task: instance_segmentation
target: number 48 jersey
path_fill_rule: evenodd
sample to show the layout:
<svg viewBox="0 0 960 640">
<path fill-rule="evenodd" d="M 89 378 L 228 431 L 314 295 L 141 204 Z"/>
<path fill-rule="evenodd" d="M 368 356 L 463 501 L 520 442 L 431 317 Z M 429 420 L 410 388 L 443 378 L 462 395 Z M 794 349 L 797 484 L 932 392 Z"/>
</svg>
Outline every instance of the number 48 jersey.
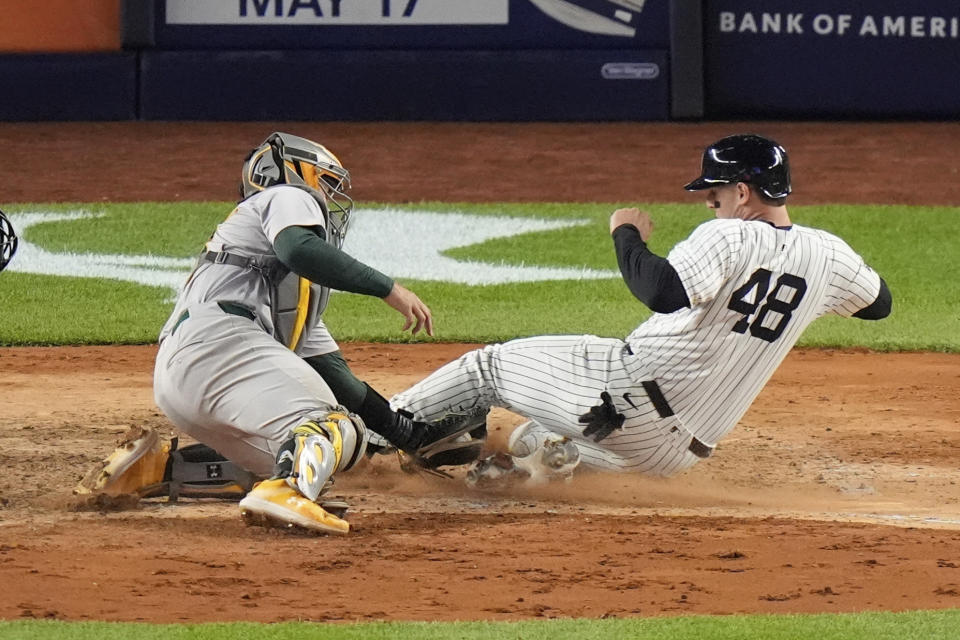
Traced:
<svg viewBox="0 0 960 640">
<path fill-rule="evenodd" d="M 625 339 L 647 375 L 658 381 L 676 414 L 703 442 L 714 443 L 734 427 L 808 325 L 817 318 L 829 313 L 850 316 L 874 302 L 880 291 L 880 277 L 843 240 L 825 231 L 796 225 L 781 229 L 763 221 L 712 220 L 699 226 L 688 238 L 675 246 L 667 258 L 679 275 L 692 306 L 667 314 L 656 313 Z"/>
</svg>

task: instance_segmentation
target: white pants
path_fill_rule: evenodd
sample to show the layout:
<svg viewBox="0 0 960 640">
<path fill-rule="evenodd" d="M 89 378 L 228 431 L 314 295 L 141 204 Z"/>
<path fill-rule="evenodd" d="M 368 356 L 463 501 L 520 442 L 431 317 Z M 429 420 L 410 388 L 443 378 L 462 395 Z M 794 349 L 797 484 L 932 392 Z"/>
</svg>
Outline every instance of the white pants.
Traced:
<svg viewBox="0 0 960 640">
<path fill-rule="evenodd" d="M 335 397 L 323 379 L 304 361 L 247 318 L 226 313 L 214 302 L 190 307 L 189 316 L 160 346 L 154 372 L 155 402 L 176 426 L 190 436 L 212 447 L 235 463 L 254 473 L 270 475 L 279 446 L 289 438 L 291 429 L 314 417 L 321 417 L 338 405 Z"/>
<path fill-rule="evenodd" d="M 476 406 L 498 406 L 515 412 L 534 421 L 546 429 L 572 439 L 580 449 L 582 465 L 588 468 L 666 476 L 690 467 L 700 459 L 689 451 L 691 436 L 676 417 L 662 418 L 648 398 L 641 383 L 644 378 L 642 364 L 626 349 L 623 340 L 586 336 L 542 336 L 519 339 L 474 350 L 443 366 L 425 379 L 392 399 L 392 408 L 412 411 L 416 420 L 433 420 L 452 410 L 462 410 Z M 623 427 L 598 442 L 583 436 L 584 425 L 577 422 L 580 416 L 601 403 L 600 393 L 609 392 L 618 411 L 626 417 Z"/>
</svg>

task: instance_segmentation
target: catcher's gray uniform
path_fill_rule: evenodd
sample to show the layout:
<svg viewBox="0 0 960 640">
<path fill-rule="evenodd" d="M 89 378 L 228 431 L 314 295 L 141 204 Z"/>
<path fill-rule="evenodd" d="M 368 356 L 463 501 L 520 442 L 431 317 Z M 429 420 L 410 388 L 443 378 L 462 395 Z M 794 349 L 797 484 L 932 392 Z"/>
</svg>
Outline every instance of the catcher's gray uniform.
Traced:
<svg viewBox="0 0 960 640">
<path fill-rule="evenodd" d="M 254 473 L 269 474 L 278 448 L 291 429 L 315 412 L 329 411 L 339 404 L 325 381 L 301 358 L 337 350 L 337 345 L 318 316 L 304 323 L 295 351 L 278 340 L 274 303 L 279 277 L 285 273 L 272 249 L 278 233 L 289 226 L 325 226 L 325 216 L 316 201 L 305 190 L 281 184 L 246 198 L 217 229 L 205 247 L 211 253 L 225 252 L 251 259 L 248 266 L 202 260 L 182 291 L 171 316 L 161 331 L 154 381 L 156 403 L 179 428 Z M 315 306 L 309 311 L 315 315 L 321 310 Z"/>
<path fill-rule="evenodd" d="M 335 472 L 350 470 L 366 451 L 370 426 L 387 441 L 427 467 L 475 459 L 480 448 L 474 443 L 458 443 L 461 433 L 480 433 L 466 416 L 454 416 L 427 425 L 390 410 L 387 400 L 353 375 L 321 318 L 331 288 L 378 297 L 407 318 L 404 330 L 432 332 L 432 314 L 417 296 L 378 271 L 341 252 L 353 202 L 345 192 L 349 187 L 349 173 L 325 147 L 305 138 L 276 131 L 249 154 L 243 168 L 241 191 L 244 198 L 210 238 L 160 335 L 154 378 L 155 402 L 178 427 L 207 446 L 203 458 L 225 459 L 267 479 L 253 487 L 240 502 L 241 513 L 250 524 L 279 524 L 323 532 L 346 533 L 350 526 L 342 517 L 346 504 L 319 501 Z M 176 463 L 166 479 L 176 481 Z"/>
<path fill-rule="evenodd" d="M 479 451 L 475 443 L 454 444 L 459 431 L 474 430 L 461 415 L 427 426 L 391 410 L 387 400 L 353 374 L 321 318 L 331 288 L 380 298 L 407 319 L 404 330 L 432 332 L 432 316 L 428 307 L 413 293 L 380 272 L 340 251 L 350 218 L 349 173 L 325 147 L 307 139 L 277 131 L 251 152 L 243 167 L 241 204 L 216 228 L 161 332 L 155 375 L 155 402 L 181 429 L 249 471 L 268 472 L 292 429 L 332 410 L 349 415 L 362 446 L 369 435 L 363 423 L 395 447 L 413 454 L 426 465 L 453 464 Z"/>
</svg>

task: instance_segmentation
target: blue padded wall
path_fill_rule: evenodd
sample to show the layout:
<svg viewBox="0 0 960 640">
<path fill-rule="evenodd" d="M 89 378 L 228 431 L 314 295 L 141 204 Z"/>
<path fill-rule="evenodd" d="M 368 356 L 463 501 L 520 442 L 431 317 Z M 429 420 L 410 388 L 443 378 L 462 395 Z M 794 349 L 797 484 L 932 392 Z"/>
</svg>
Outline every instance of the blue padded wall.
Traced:
<svg viewBox="0 0 960 640">
<path fill-rule="evenodd" d="M 128 120 L 137 118 L 137 58 L 135 53 L 117 53 L 113 54 L 76 54 L 0 55 L 0 120 L 15 121 Z"/>
<path fill-rule="evenodd" d="M 879 0 L 837 3 L 833 0 L 807 0 L 801 5 L 794 0 L 708 0 L 705 5 L 705 88 L 706 116 L 713 118 L 809 118 L 852 119 L 898 118 L 955 118 L 960 115 L 960 8 L 955 0 Z"/>
<path fill-rule="evenodd" d="M 383 50 L 247 51 L 144 51 L 141 60 L 141 118 L 148 120 L 432 120 L 450 121 L 619 120 L 660 120 L 669 118 L 669 92 L 667 50 L 620 50 L 420 51 Z"/>
<path fill-rule="evenodd" d="M 669 107 L 665 51 L 332 51 L 145 51 L 142 62 L 141 117 L 146 120 L 375 120 L 655 120 L 667 118 Z M 604 65 L 612 62 L 633 69 L 655 77 L 646 80 L 632 77 L 603 78 Z"/>
</svg>

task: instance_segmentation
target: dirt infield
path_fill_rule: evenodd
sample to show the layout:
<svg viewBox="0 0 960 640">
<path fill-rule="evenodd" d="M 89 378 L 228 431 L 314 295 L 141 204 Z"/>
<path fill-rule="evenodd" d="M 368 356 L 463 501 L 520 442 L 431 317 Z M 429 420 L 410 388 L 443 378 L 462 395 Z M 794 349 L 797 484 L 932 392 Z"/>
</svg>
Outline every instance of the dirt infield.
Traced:
<svg viewBox="0 0 960 640">
<path fill-rule="evenodd" d="M 960 606 L 960 356 L 800 350 L 791 354 L 740 424 L 711 458 L 673 480 L 583 475 L 569 485 L 504 495 L 471 492 L 456 481 L 405 475 L 386 457 L 338 478 L 337 491 L 351 502 L 354 533 L 340 539 L 244 527 L 235 504 L 215 501 L 144 501 L 136 509 L 106 512 L 75 511 L 70 488 L 131 424 L 173 431 L 151 401 L 152 346 L 126 347 L 0 348 L 0 618 L 45 617 L 78 620 L 206 621 L 508 619 L 542 617 L 808 612 L 953 608 Z M 1 202 L 131 200 L 230 199 L 235 192 L 237 159 L 274 127 L 325 140 L 353 171 L 357 199 L 385 201 L 649 201 L 682 199 L 678 186 L 695 174 L 701 145 L 727 133 L 749 129 L 775 137 L 792 152 L 796 204 L 843 202 L 960 204 L 958 123 L 896 124 L 758 123 L 561 125 L 83 123 L 79 124 L 0 124 L 0 140 L 10 161 L 0 164 Z M 401 390 L 472 345 L 442 344 L 390 345 L 346 344 L 343 351 L 361 376 L 387 394 Z M 498 410 L 491 420 L 494 447 L 520 419 Z"/>
</svg>

